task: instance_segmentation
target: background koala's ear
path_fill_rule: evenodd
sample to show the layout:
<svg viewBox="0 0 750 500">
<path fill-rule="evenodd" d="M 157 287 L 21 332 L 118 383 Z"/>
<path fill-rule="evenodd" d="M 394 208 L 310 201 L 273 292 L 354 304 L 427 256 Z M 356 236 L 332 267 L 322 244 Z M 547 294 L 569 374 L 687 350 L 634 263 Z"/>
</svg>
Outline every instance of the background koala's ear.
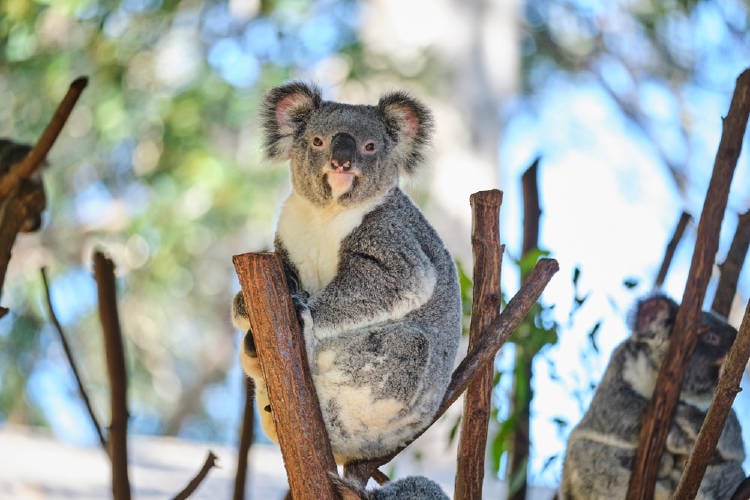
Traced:
<svg viewBox="0 0 750 500">
<path fill-rule="evenodd" d="M 404 92 L 396 92 L 382 96 L 377 107 L 386 123 L 387 131 L 396 144 L 393 152 L 399 164 L 407 173 L 411 173 L 422 159 L 422 150 L 429 140 L 433 129 L 433 121 L 432 116 L 428 108 Z"/>
<path fill-rule="evenodd" d="M 296 133 L 309 117 L 310 113 L 321 106 L 321 93 L 317 87 L 300 82 L 291 82 L 271 89 L 267 94 L 264 101 L 261 116 L 265 133 L 265 147 L 267 155 L 273 159 L 288 159 Z"/>
<path fill-rule="evenodd" d="M 637 335 L 652 338 L 657 335 L 666 336 L 673 323 L 678 307 L 678 305 L 671 299 L 663 295 L 655 295 L 642 300 L 638 303 L 635 318 L 634 330 Z"/>
</svg>

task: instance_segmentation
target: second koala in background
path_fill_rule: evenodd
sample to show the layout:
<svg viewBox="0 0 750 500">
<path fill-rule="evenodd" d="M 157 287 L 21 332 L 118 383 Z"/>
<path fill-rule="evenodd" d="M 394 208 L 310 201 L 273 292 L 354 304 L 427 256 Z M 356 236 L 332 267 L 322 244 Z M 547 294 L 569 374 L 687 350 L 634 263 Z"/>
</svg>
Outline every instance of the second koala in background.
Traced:
<svg viewBox="0 0 750 500">
<path fill-rule="evenodd" d="M 290 160 L 292 190 L 281 207 L 274 247 L 283 259 L 286 277 L 302 324 L 307 357 L 334 455 L 338 463 L 387 455 L 414 437 L 431 422 L 448 386 L 461 332 L 461 302 L 454 261 L 436 232 L 398 185 L 400 174 L 408 174 L 417 166 L 431 131 L 431 113 L 420 103 L 401 91 L 384 95 L 376 105 L 353 105 L 322 100 L 319 89 L 296 81 L 270 90 L 264 101 L 263 114 L 267 154 L 273 159 Z M 246 334 L 241 359 L 244 370 L 256 380 L 257 398 L 265 433 L 274 441 L 276 437 L 268 395 L 254 347 L 251 331 Z M 249 330 L 248 313 L 240 293 L 233 302 L 233 323 L 245 332 Z"/>
<path fill-rule="evenodd" d="M 631 336 L 614 350 L 602 380 L 596 390 L 589 408 L 579 424 L 572 430 L 567 443 L 560 494 L 562 499 L 612 499 L 625 498 L 639 437 L 641 416 L 652 395 L 659 370 L 667 350 L 678 305 L 666 296 L 656 295 L 638 302 Z M 679 480 L 716 388 L 721 364 L 736 336 L 736 330 L 714 314 L 704 311 L 701 320 L 698 341 L 687 367 L 675 416 L 669 432 L 656 483 L 654 499 L 670 499 Z M 697 498 L 714 499 L 728 499 L 746 476 L 741 466 L 745 456 L 739 421 L 733 409 L 727 419 L 715 452 L 704 476 Z"/>
</svg>

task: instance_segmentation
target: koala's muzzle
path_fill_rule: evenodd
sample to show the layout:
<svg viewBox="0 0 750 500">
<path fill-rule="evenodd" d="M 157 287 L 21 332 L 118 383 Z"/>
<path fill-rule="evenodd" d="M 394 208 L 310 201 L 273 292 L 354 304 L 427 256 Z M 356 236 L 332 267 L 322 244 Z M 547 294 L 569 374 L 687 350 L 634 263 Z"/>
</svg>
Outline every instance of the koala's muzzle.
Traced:
<svg viewBox="0 0 750 500">
<path fill-rule="evenodd" d="M 331 160 L 332 168 L 337 169 L 342 168 L 346 170 L 350 169 L 356 153 L 356 142 L 352 136 L 346 133 L 338 133 L 333 138 L 331 142 Z"/>
</svg>

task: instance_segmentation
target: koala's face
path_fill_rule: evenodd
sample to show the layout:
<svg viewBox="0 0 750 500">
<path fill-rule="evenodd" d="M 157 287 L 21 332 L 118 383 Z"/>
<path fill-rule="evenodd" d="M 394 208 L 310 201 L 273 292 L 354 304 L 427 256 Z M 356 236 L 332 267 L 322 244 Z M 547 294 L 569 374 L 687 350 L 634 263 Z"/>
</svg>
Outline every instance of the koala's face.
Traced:
<svg viewBox="0 0 750 500">
<path fill-rule="evenodd" d="M 737 335 L 737 330 L 728 324 L 721 318 L 710 312 L 702 312 L 698 333 L 698 340 L 684 377 L 683 389 L 699 394 L 713 391 L 718 380 L 723 362 Z"/>
<path fill-rule="evenodd" d="M 273 89 L 266 98 L 264 110 L 264 123 L 267 151 L 270 157 L 290 160 L 293 189 L 317 205 L 337 204 L 344 206 L 355 205 L 379 198 L 397 184 L 400 171 L 410 172 L 421 158 L 421 148 L 428 138 L 431 126 L 430 114 L 421 104 L 401 92 L 382 97 L 377 106 L 353 105 L 322 101 L 318 89 L 299 83 L 291 83 Z"/>
<path fill-rule="evenodd" d="M 722 319 L 710 312 L 703 312 L 696 334 L 698 338 L 695 349 L 688 363 L 683 382 L 683 389 L 694 394 L 702 394 L 711 392 L 717 382 L 722 363 L 735 339 L 737 331 Z M 673 329 L 678 304 L 665 296 L 653 296 L 638 303 L 632 339 L 649 345 L 653 356 L 660 362 L 666 352 Z"/>
</svg>

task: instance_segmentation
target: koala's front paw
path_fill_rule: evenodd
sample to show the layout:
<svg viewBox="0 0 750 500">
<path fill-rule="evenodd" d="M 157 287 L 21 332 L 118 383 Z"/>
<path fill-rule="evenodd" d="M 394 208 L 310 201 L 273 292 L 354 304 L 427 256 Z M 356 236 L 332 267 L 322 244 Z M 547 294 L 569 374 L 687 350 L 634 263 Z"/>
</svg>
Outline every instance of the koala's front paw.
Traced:
<svg viewBox="0 0 750 500">
<path fill-rule="evenodd" d="M 256 349 L 251 331 L 248 331 L 243 338 L 243 343 L 240 355 L 240 361 L 244 372 L 249 376 L 254 378 L 257 384 L 258 380 L 262 380 L 262 373 L 259 362 Z"/>
<path fill-rule="evenodd" d="M 249 316 L 247 310 L 242 292 L 240 291 L 235 296 L 232 303 L 232 322 L 235 327 L 241 331 L 246 332 L 250 330 Z"/>
</svg>

